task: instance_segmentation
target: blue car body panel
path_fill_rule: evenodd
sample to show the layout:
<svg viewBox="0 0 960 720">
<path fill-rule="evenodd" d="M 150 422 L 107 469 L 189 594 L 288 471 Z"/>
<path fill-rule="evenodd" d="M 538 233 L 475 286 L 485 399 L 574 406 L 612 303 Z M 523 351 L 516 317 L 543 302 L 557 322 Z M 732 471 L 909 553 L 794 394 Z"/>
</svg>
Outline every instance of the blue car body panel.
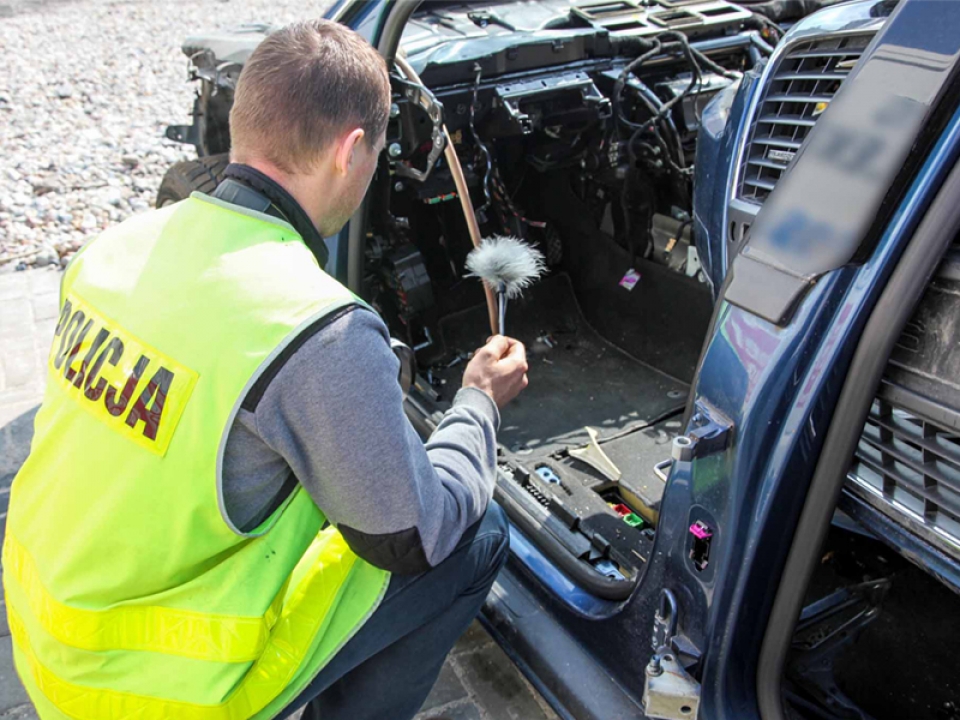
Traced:
<svg viewBox="0 0 960 720">
<path fill-rule="evenodd" d="M 887 19 L 875 9 L 884 5 L 880 0 L 865 0 L 823 10 L 798 22 L 785 36 L 772 56 L 745 74 L 740 84 L 721 93 L 704 111 L 700 132 L 698 136 L 693 211 L 695 241 L 708 279 L 718 296 L 730 262 L 741 241 L 732 230 L 732 224 L 752 223 L 760 207 L 738 199 L 737 190 L 744 148 L 763 88 L 782 57 L 797 43 L 829 34 L 850 34 L 877 31 Z"/>
</svg>

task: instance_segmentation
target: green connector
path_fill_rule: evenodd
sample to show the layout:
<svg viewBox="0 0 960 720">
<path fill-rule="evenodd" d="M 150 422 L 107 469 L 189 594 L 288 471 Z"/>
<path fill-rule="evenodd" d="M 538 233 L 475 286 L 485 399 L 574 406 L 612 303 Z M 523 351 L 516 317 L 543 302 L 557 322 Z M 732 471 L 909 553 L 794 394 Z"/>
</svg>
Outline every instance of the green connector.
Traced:
<svg viewBox="0 0 960 720">
<path fill-rule="evenodd" d="M 623 521 L 628 525 L 632 527 L 638 528 L 642 528 L 645 521 L 640 516 L 635 513 L 630 513 L 629 515 L 623 516 Z"/>
</svg>

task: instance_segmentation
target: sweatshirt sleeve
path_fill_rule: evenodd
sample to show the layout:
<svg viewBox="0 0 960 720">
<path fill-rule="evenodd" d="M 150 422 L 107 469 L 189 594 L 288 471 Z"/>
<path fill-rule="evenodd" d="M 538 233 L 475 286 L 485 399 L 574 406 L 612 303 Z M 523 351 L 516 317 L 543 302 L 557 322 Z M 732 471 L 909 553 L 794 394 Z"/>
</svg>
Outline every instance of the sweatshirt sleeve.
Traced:
<svg viewBox="0 0 960 720">
<path fill-rule="evenodd" d="M 464 532 L 482 516 L 492 496 L 496 475 L 496 432 L 500 421 L 496 405 L 485 392 L 471 388 L 461 389 L 432 437 L 424 444 L 405 415 L 398 379 L 399 362 L 390 348 L 388 330 L 377 314 L 360 307 L 341 315 L 308 338 L 283 364 L 253 408 L 257 431 L 262 440 L 287 461 L 297 479 L 361 558 L 399 575 L 422 572 L 446 559 Z"/>
</svg>

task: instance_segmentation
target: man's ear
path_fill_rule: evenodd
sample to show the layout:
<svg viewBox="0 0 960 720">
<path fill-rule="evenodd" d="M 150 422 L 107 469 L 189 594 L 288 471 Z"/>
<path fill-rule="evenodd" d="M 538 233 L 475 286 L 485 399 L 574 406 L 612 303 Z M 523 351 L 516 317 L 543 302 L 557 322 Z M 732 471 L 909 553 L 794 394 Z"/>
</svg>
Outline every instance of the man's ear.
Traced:
<svg viewBox="0 0 960 720">
<path fill-rule="evenodd" d="M 338 173 L 345 175 L 353 162 L 355 150 L 357 146 L 363 139 L 365 135 L 364 129 L 356 128 L 345 135 L 341 137 L 336 149 L 335 160 L 335 167 Z"/>
</svg>

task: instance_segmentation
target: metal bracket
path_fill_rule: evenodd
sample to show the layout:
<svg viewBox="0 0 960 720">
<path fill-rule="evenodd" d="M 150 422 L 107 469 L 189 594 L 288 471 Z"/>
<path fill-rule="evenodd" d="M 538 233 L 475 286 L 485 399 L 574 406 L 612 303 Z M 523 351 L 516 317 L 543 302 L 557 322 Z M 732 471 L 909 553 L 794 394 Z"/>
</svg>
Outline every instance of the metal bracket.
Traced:
<svg viewBox="0 0 960 720">
<path fill-rule="evenodd" d="M 695 410 L 691 418 L 686 436 L 690 441 L 692 454 L 692 458 L 698 458 L 725 450 L 733 436 L 734 424 L 726 416 L 703 400 L 698 400 L 695 406 Z"/>
<path fill-rule="evenodd" d="M 235 89 L 241 72 L 243 67 L 240 63 L 229 61 L 225 61 L 216 66 L 213 82 L 214 88 L 211 95 L 216 96 L 222 88 Z"/>
<path fill-rule="evenodd" d="M 692 656 L 698 656 L 691 643 L 677 643 L 679 612 L 676 596 L 670 589 L 663 588 L 660 592 L 658 609 L 655 616 L 651 641 L 655 652 L 645 670 L 643 702 L 646 717 L 667 720 L 689 720 L 696 717 L 700 700 L 700 686 L 681 664 L 674 646 L 682 644 L 688 645 Z"/>
<path fill-rule="evenodd" d="M 199 133 L 199 127 L 196 123 L 191 125 L 173 125 L 167 126 L 165 133 L 165 137 L 173 141 L 187 144 L 198 145 L 200 140 Z"/>
<path fill-rule="evenodd" d="M 394 96 L 394 102 L 400 109 L 401 131 L 400 146 L 402 150 L 400 156 L 395 158 L 395 172 L 398 176 L 410 178 L 423 183 L 430 175 L 444 149 L 446 141 L 443 124 L 443 106 L 427 87 L 412 81 L 393 77 L 392 82 L 395 89 L 399 90 L 399 96 Z M 404 105 L 413 105 L 425 112 L 431 124 L 431 139 L 432 145 L 428 153 L 423 169 L 418 169 L 400 160 L 410 156 L 419 148 L 412 119 L 408 122 L 404 122 L 409 116 L 409 110 L 406 115 L 402 109 Z"/>
<path fill-rule="evenodd" d="M 660 592 L 658 611 L 655 615 L 652 638 L 652 646 L 655 651 L 659 652 L 662 648 L 669 647 L 671 641 L 677 632 L 679 615 L 678 606 L 675 594 L 669 589 L 663 588 Z"/>
<path fill-rule="evenodd" d="M 481 28 L 485 28 L 491 24 L 496 24 L 512 32 L 518 31 L 518 28 L 504 19 L 496 13 L 490 10 L 480 10 L 467 12 L 467 17 L 476 25 Z"/>
<path fill-rule="evenodd" d="M 691 720 L 697 717 L 700 701 L 701 687 L 678 662 L 673 652 L 666 651 L 655 655 L 646 667 L 644 684 L 643 705 L 644 713 L 647 717 L 660 720 Z"/>
</svg>

